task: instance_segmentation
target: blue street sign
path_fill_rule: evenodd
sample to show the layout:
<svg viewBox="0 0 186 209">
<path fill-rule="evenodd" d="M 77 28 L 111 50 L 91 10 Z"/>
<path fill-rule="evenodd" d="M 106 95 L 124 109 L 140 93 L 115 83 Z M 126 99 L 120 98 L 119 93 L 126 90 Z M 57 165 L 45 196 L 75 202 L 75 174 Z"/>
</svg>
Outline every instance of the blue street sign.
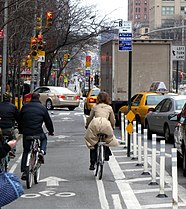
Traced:
<svg viewBox="0 0 186 209">
<path fill-rule="evenodd" d="M 119 33 L 119 50 L 124 51 L 132 51 L 132 33 Z"/>
<path fill-rule="evenodd" d="M 90 70 L 86 70 L 85 73 L 87 77 L 90 76 Z"/>
</svg>

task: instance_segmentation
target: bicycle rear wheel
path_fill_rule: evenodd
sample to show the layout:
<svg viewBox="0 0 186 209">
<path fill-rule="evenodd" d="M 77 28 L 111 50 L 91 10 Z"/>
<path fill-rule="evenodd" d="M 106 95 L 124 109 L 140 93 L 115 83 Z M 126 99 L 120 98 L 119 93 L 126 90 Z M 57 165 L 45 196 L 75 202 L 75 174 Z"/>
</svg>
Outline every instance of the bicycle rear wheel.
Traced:
<svg viewBox="0 0 186 209">
<path fill-rule="evenodd" d="M 99 180 L 101 180 L 103 175 L 103 171 L 104 159 L 104 149 L 103 145 L 101 146 L 100 147 L 100 154 L 99 158 L 100 160 L 99 165 L 100 163 L 99 168 L 100 166 L 99 171 Z"/>
<path fill-rule="evenodd" d="M 31 166 L 29 166 L 31 165 L 27 166 L 25 171 L 26 175 L 26 183 L 27 189 L 31 188 L 33 181 L 33 175 L 31 170 Z"/>
<path fill-rule="evenodd" d="M 38 184 L 40 176 L 40 170 L 41 164 L 39 163 L 37 163 L 34 173 L 34 183 L 37 184 Z"/>
<path fill-rule="evenodd" d="M 101 180 L 103 175 L 103 164 L 100 164 L 99 168 L 100 166 L 99 173 L 99 180 Z"/>
</svg>

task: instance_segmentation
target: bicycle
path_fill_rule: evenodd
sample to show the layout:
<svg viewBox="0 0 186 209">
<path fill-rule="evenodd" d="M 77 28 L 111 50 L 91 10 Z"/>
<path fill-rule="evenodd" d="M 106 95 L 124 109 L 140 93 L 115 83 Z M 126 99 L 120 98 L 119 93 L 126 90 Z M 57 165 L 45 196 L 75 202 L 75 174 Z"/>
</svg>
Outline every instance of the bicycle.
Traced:
<svg viewBox="0 0 186 209">
<path fill-rule="evenodd" d="M 3 172 L 7 172 L 8 170 L 8 163 L 10 159 L 9 155 L 8 153 L 5 157 L 0 160 L 0 171 Z M 8 142 L 9 140 L 9 136 L 3 135 L 2 136 L 2 137 L 0 141 L 0 143 L 2 143 L 3 144 Z"/>
<path fill-rule="evenodd" d="M 39 160 L 39 156 L 38 156 L 40 152 L 40 136 L 34 135 L 36 136 L 28 136 L 27 135 L 26 140 L 30 140 L 32 141 L 30 147 L 30 152 L 28 153 L 26 167 L 25 174 L 26 172 L 26 183 L 27 189 L 31 188 L 33 183 L 33 177 L 34 179 L 34 183 L 37 184 L 38 184 L 39 179 L 40 175 L 40 170 L 41 164 Z"/>
<path fill-rule="evenodd" d="M 104 142 L 104 139 L 108 136 L 105 134 L 100 133 L 98 134 L 97 135 L 98 139 L 99 138 L 97 149 L 97 157 L 96 168 L 95 175 L 96 177 L 99 172 L 99 177 L 98 175 L 99 180 L 101 180 L 103 175 L 103 168 L 105 157 L 105 153 L 104 144 L 105 146 L 106 142 Z"/>
</svg>

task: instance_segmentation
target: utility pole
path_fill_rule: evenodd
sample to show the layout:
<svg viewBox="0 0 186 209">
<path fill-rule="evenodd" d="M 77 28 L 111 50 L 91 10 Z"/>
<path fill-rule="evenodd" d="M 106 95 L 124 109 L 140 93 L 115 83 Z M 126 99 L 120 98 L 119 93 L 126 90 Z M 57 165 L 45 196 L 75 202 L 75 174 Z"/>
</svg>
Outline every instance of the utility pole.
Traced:
<svg viewBox="0 0 186 209">
<path fill-rule="evenodd" d="M 6 88 L 7 74 L 7 48 L 8 32 L 7 28 L 8 16 L 8 0 L 5 0 L 4 9 L 4 22 L 5 26 L 4 27 L 4 31 L 3 48 L 3 60 L 2 77 L 2 81 L 1 94 L 2 95 L 6 92 Z M 3 98 L 1 95 L 1 102 L 3 99 Z"/>
<path fill-rule="evenodd" d="M 35 90 L 34 89 L 35 74 L 35 66 L 36 62 L 34 57 L 32 60 L 32 67 L 31 82 L 31 91 Z M 36 35 L 36 27 L 37 13 L 37 0 L 35 0 L 35 11 L 34 20 L 34 24 L 33 37 L 37 36 Z"/>
</svg>

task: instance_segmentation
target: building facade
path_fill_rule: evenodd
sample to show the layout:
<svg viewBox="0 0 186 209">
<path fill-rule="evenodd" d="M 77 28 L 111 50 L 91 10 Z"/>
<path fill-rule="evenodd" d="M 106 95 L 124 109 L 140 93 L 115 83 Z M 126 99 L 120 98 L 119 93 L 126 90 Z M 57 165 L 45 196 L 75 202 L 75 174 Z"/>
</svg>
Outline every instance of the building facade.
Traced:
<svg viewBox="0 0 186 209">
<path fill-rule="evenodd" d="M 144 28 L 143 32 L 148 32 L 149 22 L 149 0 L 128 0 L 128 20 L 131 21 L 132 21 L 133 29 L 134 36 L 136 33 L 136 35 L 139 34 L 139 29 Z"/>
</svg>

